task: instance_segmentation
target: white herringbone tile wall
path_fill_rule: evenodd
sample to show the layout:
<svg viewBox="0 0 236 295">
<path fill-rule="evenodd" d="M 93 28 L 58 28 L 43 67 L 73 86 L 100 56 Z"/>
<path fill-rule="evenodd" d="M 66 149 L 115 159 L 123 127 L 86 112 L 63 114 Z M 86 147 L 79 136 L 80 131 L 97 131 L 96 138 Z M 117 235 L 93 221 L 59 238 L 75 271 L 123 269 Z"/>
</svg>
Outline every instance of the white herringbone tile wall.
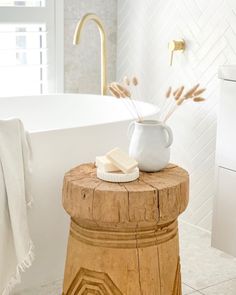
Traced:
<svg viewBox="0 0 236 295">
<path fill-rule="evenodd" d="M 187 104 L 175 114 L 169 123 L 174 132 L 174 144 L 172 148 L 172 160 L 180 164 L 188 170 L 191 178 L 190 201 L 189 207 L 183 218 L 189 222 L 210 230 L 212 215 L 212 202 L 214 194 L 214 166 L 217 113 L 217 106 L 219 98 L 219 82 L 217 78 L 217 70 L 219 65 L 226 64 L 236 64 L 236 0 L 138 0 L 134 1 L 126 0 L 118 0 L 118 21 L 117 80 L 126 75 L 136 74 L 140 79 L 141 83 L 138 98 L 155 103 L 161 106 L 164 100 L 163 95 L 168 86 L 177 86 L 182 83 L 189 86 L 199 81 L 207 90 L 207 102 L 202 104 Z M 175 55 L 172 69 L 168 64 L 168 41 L 183 37 L 187 43 L 186 53 Z"/>
</svg>

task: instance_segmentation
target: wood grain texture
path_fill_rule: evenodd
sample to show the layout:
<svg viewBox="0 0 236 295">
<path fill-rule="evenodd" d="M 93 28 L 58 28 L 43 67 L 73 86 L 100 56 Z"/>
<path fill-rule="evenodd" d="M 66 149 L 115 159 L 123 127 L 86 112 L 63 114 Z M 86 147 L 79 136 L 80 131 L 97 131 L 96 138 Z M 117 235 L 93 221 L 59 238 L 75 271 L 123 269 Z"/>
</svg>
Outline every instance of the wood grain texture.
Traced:
<svg viewBox="0 0 236 295">
<path fill-rule="evenodd" d="M 71 225 L 69 237 L 63 289 L 65 295 L 76 294 L 90 294 L 163 295 L 181 295 L 181 283 L 177 218 L 185 209 L 188 203 L 188 173 L 181 168 L 171 164 L 161 172 L 153 173 L 141 173 L 140 178 L 132 183 L 110 183 L 97 179 L 95 164 L 84 164 L 73 169 L 65 175 L 63 190 L 63 206 L 71 217 Z"/>
</svg>

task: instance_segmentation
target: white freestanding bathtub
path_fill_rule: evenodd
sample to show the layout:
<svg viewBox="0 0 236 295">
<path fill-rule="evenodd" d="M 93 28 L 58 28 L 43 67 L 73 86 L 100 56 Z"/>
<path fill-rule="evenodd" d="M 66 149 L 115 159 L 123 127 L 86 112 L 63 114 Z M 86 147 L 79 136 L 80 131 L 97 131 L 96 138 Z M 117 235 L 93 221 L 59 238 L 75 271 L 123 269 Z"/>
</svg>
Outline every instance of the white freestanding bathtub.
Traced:
<svg viewBox="0 0 236 295">
<path fill-rule="evenodd" d="M 96 155 L 102 155 L 114 147 L 118 146 L 127 150 L 128 140 L 126 133 L 129 122 L 133 117 L 125 106 L 125 102 L 108 96 L 103 96 L 71 94 L 63 94 L 61 95 L 52 95 L 25 97 L 0 98 L 0 118 L 5 119 L 12 117 L 20 118 L 23 122 L 26 130 L 30 132 L 33 154 L 33 182 L 34 204 L 29 211 L 29 218 L 31 233 L 35 246 L 35 260 L 31 268 L 22 275 L 22 283 L 16 290 L 32 289 L 33 290 L 42 285 L 62 278 L 63 274 L 69 225 L 69 219 L 63 209 L 61 201 L 61 192 L 64 173 L 80 163 L 94 161 Z M 156 114 L 158 110 L 155 106 L 141 102 L 137 102 L 137 107 L 144 117 L 148 117 Z"/>
</svg>

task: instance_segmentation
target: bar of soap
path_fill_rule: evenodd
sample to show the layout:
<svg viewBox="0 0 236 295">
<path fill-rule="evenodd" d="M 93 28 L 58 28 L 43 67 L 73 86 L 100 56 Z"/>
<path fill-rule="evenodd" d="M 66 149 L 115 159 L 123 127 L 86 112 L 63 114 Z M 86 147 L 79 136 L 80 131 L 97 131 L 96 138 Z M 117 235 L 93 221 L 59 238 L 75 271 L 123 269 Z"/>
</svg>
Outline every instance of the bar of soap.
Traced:
<svg viewBox="0 0 236 295">
<path fill-rule="evenodd" d="M 127 154 L 120 149 L 119 148 L 115 148 L 106 154 L 107 158 L 124 173 L 128 173 L 135 169 L 138 165 L 137 161 L 133 159 Z"/>
<path fill-rule="evenodd" d="M 105 156 L 99 156 L 97 157 L 96 158 L 96 167 L 103 171 L 108 172 L 116 172 L 121 170 L 116 166 Z"/>
</svg>

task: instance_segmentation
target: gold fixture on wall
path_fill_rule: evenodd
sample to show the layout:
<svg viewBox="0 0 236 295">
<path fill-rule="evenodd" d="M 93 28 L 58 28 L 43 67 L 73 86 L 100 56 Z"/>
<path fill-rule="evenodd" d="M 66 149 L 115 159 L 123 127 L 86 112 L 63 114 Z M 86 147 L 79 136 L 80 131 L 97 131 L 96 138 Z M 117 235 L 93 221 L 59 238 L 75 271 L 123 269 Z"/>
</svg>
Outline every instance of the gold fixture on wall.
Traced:
<svg viewBox="0 0 236 295">
<path fill-rule="evenodd" d="M 100 33 L 101 47 L 101 95 L 105 95 L 107 91 L 107 66 L 106 45 L 106 35 L 103 24 L 97 15 L 92 13 L 89 13 L 84 15 L 78 23 L 74 34 L 73 45 L 78 45 L 80 41 L 81 33 L 86 23 L 91 20 L 95 22 L 98 28 Z"/>
<path fill-rule="evenodd" d="M 170 57 L 170 66 L 172 66 L 173 62 L 174 52 L 177 51 L 181 51 L 183 52 L 185 50 L 186 46 L 185 41 L 182 39 L 178 40 L 173 40 L 169 43 Z"/>
</svg>

